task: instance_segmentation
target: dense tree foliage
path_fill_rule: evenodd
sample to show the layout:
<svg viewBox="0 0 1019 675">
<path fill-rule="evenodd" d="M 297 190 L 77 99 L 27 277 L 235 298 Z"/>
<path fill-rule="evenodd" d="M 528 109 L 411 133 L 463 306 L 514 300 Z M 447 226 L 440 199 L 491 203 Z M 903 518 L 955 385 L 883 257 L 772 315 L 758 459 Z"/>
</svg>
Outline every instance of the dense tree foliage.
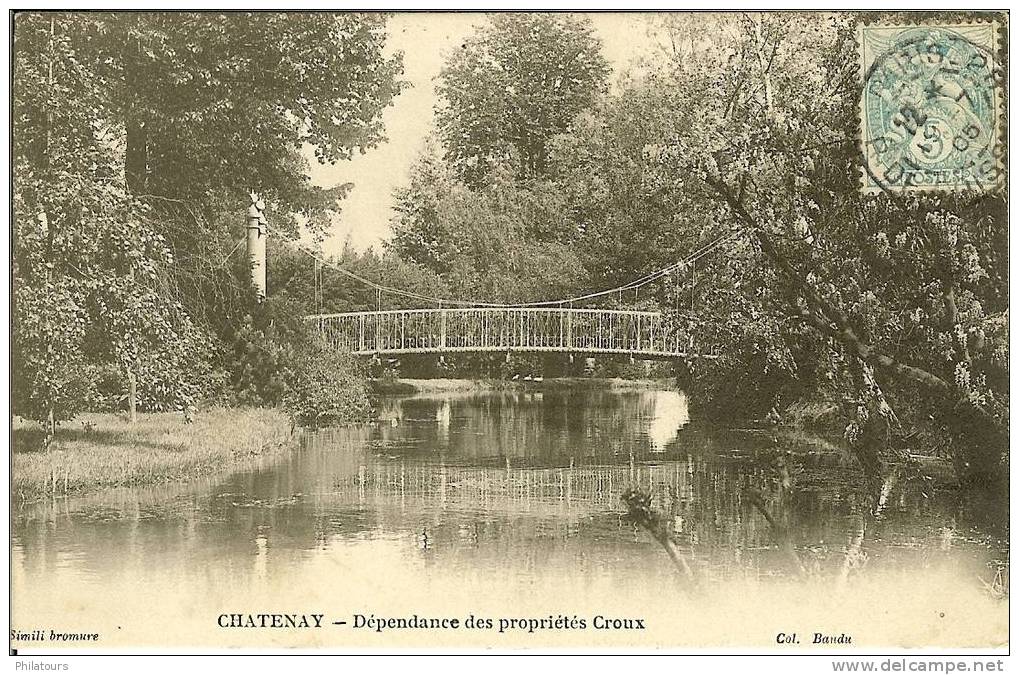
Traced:
<svg viewBox="0 0 1019 675">
<path fill-rule="evenodd" d="M 399 91 L 400 58 L 383 57 L 384 19 L 381 15 L 249 13 L 20 13 L 15 17 L 14 184 L 14 334 L 15 410 L 38 419 L 63 419 L 73 414 L 111 370 L 138 381 L 139 404 L 148 409 L 188 406 L 209 389 L 209 375 L 254 297 L 247 288 L 247 268 L 236 254 L 249 189 L 268 199 L 279 234 L 295 233 L 298 221 L 314 231 L 350 186 L 325 191 L 310 185 L 303 150 L 310 146 L 320 161 L 335 162 L 370 148 L 382 139 L 381 112 Z"/>
<path fill-rule="evenodd" d="M 178 257 L 174 278 L 191 310 L 203 313 L 212 324 L 242 304 L 235 284 L 216 269 L 242 232 L 244 200 L 248 190 L 256 190 L 269 204 L 275 236 L 295 234 L 298 221 L 313 232 L 319 231 L 352 186 L 323 189 L 310 184 L 305 149 L 310 147 L 319 161 L 334 163 L 371 148 L 384 139 L 380 114 L 400 91 L 401 59 L 384 57 L 384 16 L 376 14 L 231 13 L 115 15 L 103 43 L 123 45 L 111 56 L 123 87 L 122 110 L 126 132 L 127 177 L 134 193 L 143 194 L 160 213 Z"/>
<path fill-rule="evenodd" d="M 567 203 L 552 183 L 538 180 L 518 181 L 502 167 L 491 172 L 484 185 L 471 190 L 442 168 L 437 157 L 424 154 L 412 169 L 409 185 L 396 193 L 396 218 L 389 247 L 403 259 L 414 261 L 442 278 L 455 298 L 485 302 L 516 302 L 542 300 L 585 287 L 586 274 L 577 253 L 571 247 L 573 233 Z"/>
<path fill-rule="evenodd" d="M 419 264 L 407 261 L 390 252 L 378 253 L 373 249 L 362 252 L 356 250 L 347 242 L 339 255 L 329 256 L 317 248 L 285 242 L 270 241 L 270 256 L 273 261 L 273 283 L 276 293 L 284 293 L 302 300 L 309 313 L 335 313 L 378 309 L 380 297 L 371 284 L 383 285 L 412 294 L 404 296 L 387 293 L 381 299 L 386 309 L 420 307 L 420 301 L 413 296 L 449 297 L 448 287 L 437 275 Z"/>
<path fill-rule="evenodd" d="M 68 418 L 90 399 L 99 369 L 110 366 L 124 375 L 158 370 L 159 376 L 140 383 L 140 399 L 156 407 L 188 405 L 203 379 L 187 370 L 208 362 L 207 336 L 165 292 L 161 271 L 171 260 L 167 243 L 152 224 L 151 213 L 125 190 L 115 142 L 103 119 L 110 111 L 108 81 L 82 60 L 77 48 L 78 31 L 95 25 L 89 17 L 74 20 L 72 28 L 54 16 L 40 16 L 19 27 L 15 71 L 18 82 L 14 104 L 14 320 L 12 339 L 15 412 L 52 423 Z"/>
<path fill-rule="evenodd" d="M 538 177 L 547 170 L 548 146 L 553 136 L 569 130 L 576 115 L 591 105 L 603 87 L 609 69 L 588 19 L 566 14 L 530 13 L 496 13 L 448 59 L 442 71 L 437 89 L 441 101 L 436 111 L 437 126 L 451 167 L 461 179 L 474 186 L 495 166 L 511 163 L 520 177 Z"/>
</svg>

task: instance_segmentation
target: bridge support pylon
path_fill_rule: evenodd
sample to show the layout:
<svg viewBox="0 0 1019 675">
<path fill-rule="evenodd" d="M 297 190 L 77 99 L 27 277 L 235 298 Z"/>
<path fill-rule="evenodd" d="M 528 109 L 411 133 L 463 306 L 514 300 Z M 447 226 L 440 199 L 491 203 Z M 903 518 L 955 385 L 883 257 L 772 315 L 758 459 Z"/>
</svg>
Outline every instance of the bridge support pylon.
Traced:
<svg viewBox="0 0 1019 675">
<path fill-rule="evenodd" d="M 264 216 L 265 202 L 253 191 L 250 195 L 251 201 L 247 213 L 247 234 L 246 245 L 248 258 L 251 266 L 251 280 L 259 302 L 263 301 L 267 295 L 266 272 L 266 239 L 267 235 L 265 214 Z"/>
</svg>

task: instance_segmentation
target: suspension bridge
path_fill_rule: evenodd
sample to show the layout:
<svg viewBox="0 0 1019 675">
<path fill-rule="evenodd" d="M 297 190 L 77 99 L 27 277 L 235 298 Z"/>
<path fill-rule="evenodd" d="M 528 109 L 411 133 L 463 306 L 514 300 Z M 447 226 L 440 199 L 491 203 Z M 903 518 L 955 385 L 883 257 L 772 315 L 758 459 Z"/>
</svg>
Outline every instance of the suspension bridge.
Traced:
<svg viewBox="0 0 1019 675">
<path fill-rule="evenodd" d="M 645 359 L 716 358 L 720 347 L 700 339 L 690 327 L 697 325 L 696 316 L 676 310 L 667 317 L 660 311 L 591 307 L 599 300 L 634 292 L 656 281 L 675 279 L 689 270 L 695 276 L 696 262 L 736 236 L 732 231 L 709 242 L 674 263 L 618 287 L 562 299 L 514 304 L 479 302 L 433 297 L 371 281 L 298 244 L 298 248 L 316 260 L 316 281 L 320 267 L 328 267 L 376 292 L 377 310 L 312 315 L 305 318 L 314 323 L 328 344 L 356 355 L 373 357 L 424 354 L 499 352 L 556 352 L 585 355 L 618 354 Z M 261 297 L 265 296 L 265 239 L 267 231 L 262 202 L 253 193 L 248 213 L 248 249 L 252 264 L 252 280 Z M 393 296 L 430 306 L 407 309 L 383 309 L 383 296 Z"/>
<path fill-rule="evenodd" d="M 471 352 L 559 352 L 583 354 L 621 354 L 650 359 L 686 358 L 692 356 L 715 357 L 715 348 L 697 344 L 692 335 L 681 329 L 670 326 L 659 312 L 628 310 L 554 308 L 545 307 L 459 307 L 455 308 L 389 310 L 318 315 L 310 317 L 328 343 L 358 355 L 390 355 Z"/>
</svg>

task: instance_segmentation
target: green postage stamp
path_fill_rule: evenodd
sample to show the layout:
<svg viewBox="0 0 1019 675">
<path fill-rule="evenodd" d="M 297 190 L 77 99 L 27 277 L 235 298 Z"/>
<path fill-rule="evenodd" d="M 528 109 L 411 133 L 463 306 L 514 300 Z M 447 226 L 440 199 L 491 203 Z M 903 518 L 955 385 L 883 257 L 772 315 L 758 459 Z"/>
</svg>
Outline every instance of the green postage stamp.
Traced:
<svg viewBox="0 0 1019 675">
<path fill-rule="evenodd" d="M 996 59 L 997 24 L 985 23 L 914 25 L 863 25 L 859 30 L 863 80 L 861 103 L 861 137 L 864 160 L 863 189 L 868 192 L 930 190 L 993 189 L 1001 184 L 1002 170 L 997 151 L 1002 126 L 1000 110 L 1003 103 Z"/>
</svg>

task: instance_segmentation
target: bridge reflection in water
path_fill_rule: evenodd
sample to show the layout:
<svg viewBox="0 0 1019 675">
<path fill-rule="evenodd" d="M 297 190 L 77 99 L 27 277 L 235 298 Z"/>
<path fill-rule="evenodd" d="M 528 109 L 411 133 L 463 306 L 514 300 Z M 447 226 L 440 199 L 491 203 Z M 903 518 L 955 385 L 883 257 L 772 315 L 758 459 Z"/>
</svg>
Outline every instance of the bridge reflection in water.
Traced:
<svg viewBox="0 0 1019 675">
<path fill-rule="evenodd" d="M 620 496 L 628 487 L 639 486 L 652 492 L 655 506 L 668 514 L 678 541 L 709 556 L 715 571 L 740 569 L 753 559 L 757 569 L 785 566 L 781 552 L 773 549 L 770 527 L 741 503 L 740 494 L 748 484 L 768 491 L 769 473 L 752 462 L 719 459 L 731 449 L 712 435 L 685 428 L 690 419 L 684 395 L 674 391 L 597 392 L 554 391 L 550 392 L 501 392 L 428 395 L 383 400 L 380 413 L 383 419 L 364 440 L 370 451 L 349 458 L 347 472 L 333 477 L 319 507 L 327 510 L 332 503 L 357 504 L 377 518 L 375 526 L 384 532 L 415 522 L 420 546 L 433 550 L 451 547 L 464 554 L 458 543 L 465 537 L 476 546 L 487 540 L 498 551 L 532 537 L 557 540 L 586 556 L 598 549 L 621 565 L 639 564 L 624 551 L 636 541 L 667 571 L 668 557 L 657 560 L 654 540 L 625 521 Z M 839 541 L 839 523 L 810 520 L 817 540 Z M 321 432 L 312 442 L 335 447 L 331 432 Z M 791 504 L 771 502 L 782 519 Z M 494 526 L 505 521 L 513 522 L 512 528 Z M 771 447 L 766 438 L 755 442 Z"/>
<path fill-rule="evenodd" d="M 620 495 L 627 487 L 635 485 L 677 486 L 679 495 L 692 498 L 692 486 L 689 475 L 694 465 L 673 462 L 663 466 L 572 467 L 540 469 L 507 467 L 499 471 L 442 465 L 438 467 L 409 464 L 364 464 L 359 467 L 358 474 L 336 485 L 337 494 L 357 499 L 390 497 L 410 498 L 458 509 L 473 509 L 523 511 L 533 515 L 558 514 L 565 508 L 578 515 L 620 510 Z"/>
<path fill-rule="evenodd" d="M 684 325 L 666 320 L 662 313 L 649 311 L 556 308 L 499 308 L 461 308 L 411 309 L 348 313 L 310 316 L 308 320 L 316 323 L 322 335 L 332 345 L 361 355 L 500 351 L 567 352 L 598 354 L 628 354 L 645 358 L 682 358 L 690 356 L 712 357 L 716 352 L 714 346 L 700 344 Z"/>
</svg>

